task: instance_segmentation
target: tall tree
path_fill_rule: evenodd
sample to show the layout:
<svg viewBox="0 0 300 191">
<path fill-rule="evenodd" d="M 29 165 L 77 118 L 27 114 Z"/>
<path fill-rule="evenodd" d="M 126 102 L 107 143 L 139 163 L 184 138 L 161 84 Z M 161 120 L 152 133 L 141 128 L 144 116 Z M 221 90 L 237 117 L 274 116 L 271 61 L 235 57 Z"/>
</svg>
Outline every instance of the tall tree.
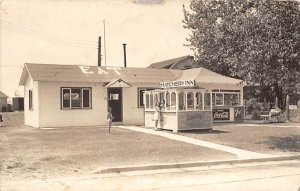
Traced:
<svg viewBox="0 0 300 191">
<path fill-rule="evenodd" d="M 299 79 L 300 65 L 300 5 L 299 1 L 250 0 L 225 0 L 221 1 L 201 0 L 192 0 L 189 9 L 184 8 L 184 27 L 191 30 L 191 34 L 187 39 L 191 48 L 195 53 L 195 58 L 199 66 L 203 66 L 222 74 L 240 78 L 251 84 L 260 84 L 261 89 L 273 90 L 278 98 L 282 100 L 285 95 L 297 92 L 300 93 L 299 86 L 296 85 Z"/>
</svg>

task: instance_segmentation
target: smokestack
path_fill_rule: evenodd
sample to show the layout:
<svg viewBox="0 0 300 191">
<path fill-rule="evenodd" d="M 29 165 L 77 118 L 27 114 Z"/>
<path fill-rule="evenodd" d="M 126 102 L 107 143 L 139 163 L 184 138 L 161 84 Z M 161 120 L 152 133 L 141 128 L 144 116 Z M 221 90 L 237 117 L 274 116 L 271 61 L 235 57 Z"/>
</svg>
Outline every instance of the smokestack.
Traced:
<svg viewBox="0 0 300 191">
<path fill-rule="evenodd" d="M 98 41 L 98 66 L 101 66 L 101 36 L 99 36 Z"/>
<path fill-rule="evenodd" d="M 126 58 L 126 44 L 124 42 L 123 46 L 124 54 L 124 67 L 127 67 Z"/>
</svg>

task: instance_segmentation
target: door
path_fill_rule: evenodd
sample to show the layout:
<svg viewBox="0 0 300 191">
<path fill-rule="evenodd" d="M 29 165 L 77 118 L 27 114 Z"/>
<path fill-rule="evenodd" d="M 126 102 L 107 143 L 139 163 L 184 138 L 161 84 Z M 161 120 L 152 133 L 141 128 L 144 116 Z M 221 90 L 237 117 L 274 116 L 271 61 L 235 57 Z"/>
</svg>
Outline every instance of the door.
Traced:
<svg viewBox="0 0 300 191">
<path fill-rule="evenodd" d="M 123 121 L 122 116 L 122 88 L 108 88 L 108 107 L 110 107 L 112 108 L 112 112 L 113 118 L 114 116 L 113 122 L 119 122 Z"/>
</svg>

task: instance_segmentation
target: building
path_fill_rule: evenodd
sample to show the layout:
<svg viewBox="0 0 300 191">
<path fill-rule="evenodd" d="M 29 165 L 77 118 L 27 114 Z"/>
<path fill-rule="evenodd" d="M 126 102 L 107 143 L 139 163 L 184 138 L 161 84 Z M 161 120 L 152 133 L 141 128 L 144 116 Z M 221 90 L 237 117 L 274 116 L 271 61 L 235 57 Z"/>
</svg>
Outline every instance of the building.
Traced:
<svg viewBox="0 0 300 191">
<path fill-rule="evenodd" d="M 7 101 L 8 97 L 8 96 L 4 94 L 4 93 L 0 91 L 0 111 L 5 112 L 7 111 L 8 105 Z"/>
<path fill-rule="evenodd" d="M 198 68 L 186 70 L 143 68 L 127 68 L 88 66 L 66 65 L 39 64 L 35 64 L 25 63 L 20 80 L 20 85 L 24 86 L 24 109 L 25 125 L 36 127 L 81 126 L 106 125 L 107 108 L 111 106 L 115 117 L 114 122 L 118 122 L 126 124 L 144 124 L 144 107 L 143 92 L 146 90 L 156 89 L 160 87 L 160 82 L 167 82 L 179 80 L 194 80 L 197 86 L 194 88 L 205 88 L 208 92 L 212 92 L 213 101 L 219 109 L 225 109 L 232 110 L 231 107 L 242 106 L 243 88 L 241 84 L 241 80 L 231 78 L 217 74 L 204 68 Z M 224 103 L 231 101 L 230 107 Z"/>
<path fill-rule="evenodd" d="M 193 57 L 189 55 L 185 56 L 184 56 L 177 58 L 171 59 L 159 62 L 153 63 L 148 66 L 148 68 L 166 69 L 181 69 L 181 70 L 194 68 L 194 62 L 195 62 Z"/>
<path fill-rule="evenodd" d="M 12 99 L 13 107 L 13 111 L 24 111 L 24 98 L 22 97 L 13 97 Z"/>
</svg>

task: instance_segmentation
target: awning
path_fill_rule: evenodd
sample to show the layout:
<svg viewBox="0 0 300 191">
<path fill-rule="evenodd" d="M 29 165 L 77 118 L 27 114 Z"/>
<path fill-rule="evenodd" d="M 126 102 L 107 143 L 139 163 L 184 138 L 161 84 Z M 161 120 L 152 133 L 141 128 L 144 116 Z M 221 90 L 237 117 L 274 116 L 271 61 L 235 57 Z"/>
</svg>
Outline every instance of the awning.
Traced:
<svg viewBox="0 0 300 191">
<path fill-rule="evenodd" d="M 127 88 L 131 87 L 131 85 L 123 80 L 121 79 L 113 79 L 111 82 L 104 86 L 107 88 L 112 87 L 118 87 Z"/>
</svg>

